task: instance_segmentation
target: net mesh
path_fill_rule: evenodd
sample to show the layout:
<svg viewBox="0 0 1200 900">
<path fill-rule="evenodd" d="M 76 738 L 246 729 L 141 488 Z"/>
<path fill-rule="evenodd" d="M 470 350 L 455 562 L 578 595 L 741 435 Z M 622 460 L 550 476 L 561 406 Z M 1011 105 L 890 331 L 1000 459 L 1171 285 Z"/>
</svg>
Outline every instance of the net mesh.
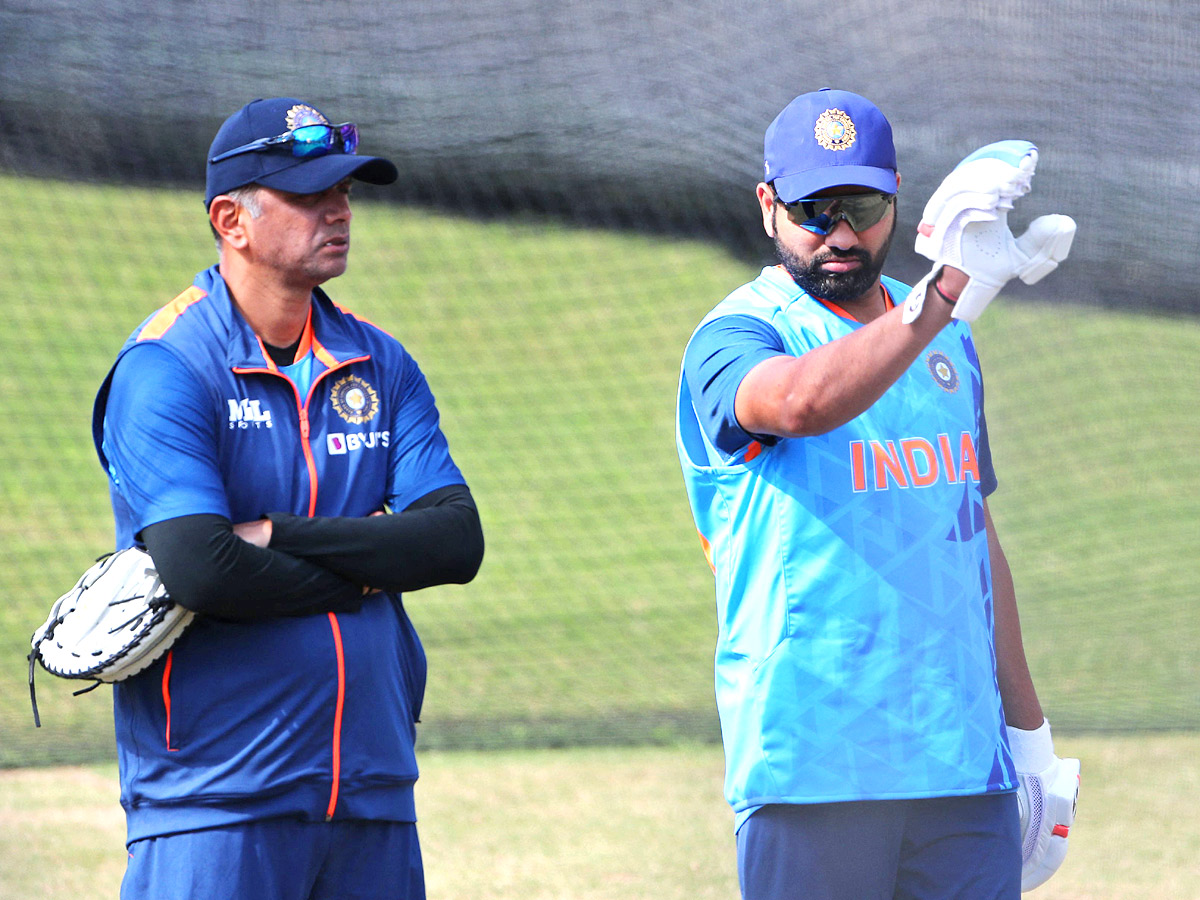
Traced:
<svg viewBox="0 0 1200 900">
<path fill-rule="evenodd" d="M 104 481 L 89 443 L 89 410 L 94 391 L 129 329 L 216 259 L 202 209 L 204 151 L 223 118 L 252 97 L 296 96 L 362 128 L 364 151 L 391 157 L 403 174 L 396 186 L 358 191 L 351 271 L 328 287 L 335 298 L 396 334 L 419 360 L 436 393 L 451 447 L 480 504 L 489 546 L 483 572 L 470 586 L 422 591 L 408 602 L 432 659 L 423 745 L 481 747 L 718 737 L 712 697 L 713 587 L 690 521 L 671 441 L 678 358 L 695 322 L 771 257 L 753 198 L 765 125 L 796 93 L 828 85 L 868 95 L 892 118 L 903 176 L 898 235 L 913 235 L 923 202 L 953 164 L 983 142 L 1022 136 L 1042 148 L 1037 179 L 1013 220 L 1062 211 L 1080 222 L 1070 261 L 1037 287 L 1014 286 L 977 326 L 1001 490 L 992 503 L 1018 582 L 1030 660 L 1056 729 L 1195 728 L 1200 722 L 1199 625 L 1193 607 L 1200 486 L 1191 455 L 1200 435 L 1190 404 L 1200 373 L 1190 246 L 1197 231 L 1200 7 L 1180 2 L 1072 4 L 1067 11 L 1018 0 L 972 9 L 888 0 L 801 10 L 795 3 L 613 3 L 476 0 L 446 4 L 257 2 L 160 5 L 154 12 L 116 1 L 0 0 L 0 244 L 6 251 L 0 439 L 4 602 L 0 620 L 0 765 L 71 760 L 112 753 L 107 688 L 78 699 L 46 676 L 38 682 L 44 728 L 31 730 L 22 657 L 48 606 L 112 540 Z M 913 282 L 928 265 L 898 236 L 886 271 Z"/>
</svg>

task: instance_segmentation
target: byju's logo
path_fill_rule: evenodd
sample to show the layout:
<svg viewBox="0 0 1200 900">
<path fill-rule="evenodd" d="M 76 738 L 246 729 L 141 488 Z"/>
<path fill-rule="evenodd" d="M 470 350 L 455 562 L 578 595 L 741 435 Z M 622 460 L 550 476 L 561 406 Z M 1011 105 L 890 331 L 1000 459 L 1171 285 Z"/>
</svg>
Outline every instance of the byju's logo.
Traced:
<svg viewBox="0 0 1200 900">
<path fill-rule="evenodd" d="M 243 399 L 239 400 L 228 399 L 229 412 L 228 427 L 232 429 L 263 428 L 269 428 L 273 427 L 271 412 L 261 408 L 259 400 Z"/>
<path fill-rule="evenodd" d="M 375 431 L 362 433 L 328 433 L 327 438 L 327 450 L 330 455 L 341 455 L 366 449 L 373 449 L 377 447 L 388 447 L 390 440 L 390 431 Z"/>
</svg>

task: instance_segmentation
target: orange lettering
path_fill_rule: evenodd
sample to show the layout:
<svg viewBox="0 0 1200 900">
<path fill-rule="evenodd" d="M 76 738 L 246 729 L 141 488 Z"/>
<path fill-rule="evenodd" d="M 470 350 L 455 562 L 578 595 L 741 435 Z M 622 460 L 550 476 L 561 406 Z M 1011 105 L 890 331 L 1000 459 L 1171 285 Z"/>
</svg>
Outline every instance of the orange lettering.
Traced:
<svg viewBox="0 0 1200 900">
<path fill-rule="evenodd" d="M 959 480 L 954 462 L 953 453 L 949 435 L 941 432 L 938 436 L 938 445 L 940 450 L 941 458 L 946 470 L 948 483 L 955 483 Z"/>
<path fill-rule="evenodd" d="M 934 447 L 930 442 L 923 438 L 909 438 L 901 441 L 901 445 L 914 487 L 923 487 L 932 485 L 936 482 L 940 474 Z M 917 454 L 924 455 L 924 464 L 920 465 L 917 458 Z"/>
<path fill-rule="evenodd" d="M 850 441 L 852 476 L 852 487 L 854 492 L 863 492 L 867 489 L 865 469 L 865 455 L 864 442 L 860 441 Z"/>
<path fill-rule="evenodd" d="M 967 432 L 963 432 L 960 444 L 960 469 L 962 481 L 966 479 L 967 475 L 971 476 L 977 484 L 980 480 L 979 467 L 975 449 L 971 435 Z"/>
<path fill-rule="evenodd" d="M 872 440 L 870 444 L 874 461 L 876 490 L 888 489 L 887 478 L 888 473 L 895 479 L 898 486 L 906 489 L 909 485 L 902 464 L 892 441 L 887 441 L 886 447 L 878 441 Z"/>
</svg>

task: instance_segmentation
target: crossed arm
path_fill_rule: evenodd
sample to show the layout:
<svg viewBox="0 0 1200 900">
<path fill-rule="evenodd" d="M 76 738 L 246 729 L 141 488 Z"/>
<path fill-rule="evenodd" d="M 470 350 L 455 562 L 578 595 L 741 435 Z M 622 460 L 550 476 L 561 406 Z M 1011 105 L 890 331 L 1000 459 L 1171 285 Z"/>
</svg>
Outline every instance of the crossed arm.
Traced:
<svg viewBox="0 0 1200 900">
<path fill-rule="evenodd" d="M 189 610 L 228 619 L 244 620 L 358 609 L 367 590 L 409 591 L 443 583 L 465 583 L 473 578 L 483 558 L 483 536 L 477 509 L 466 485 L 453 485 L 428 493 L 397 514 L 365 517 L 314 517 L 274 514 L 265 519 L 235 525 L 223 516 L 204 514 L 177 517 L 146 527 L 141 536 L 173 599 Z"/>
<path fill-rule="evenodd" d="M 179 354 L 152 340 L 137 345 L 117 363 L 105 407 L 102 460 L 146 525 L 139 533 L 174 601 L 200 613 L 238 621 L 357 609 L 369 590 L 409 591 L 441 583 L 465 583 L 473 578 L 482 561 L 483 541 L 478 511 L 465 484 L 450 484 L 428 492 L 394 514 L 363 517 L 313 517 L 273 514 L 267 519 L 235 525 L 222 509 L 225 486 L 214 461 L 220 417 L 213 417 L 212 398 Z M 411 405 L 420 412 L 434 403 L 413 363 Z M 429 412 L 418 426 L 404 430 L 416 440 L 436 428 L 436 413 Z M 435 484 L 453 477 L 426 473 L 424 484 Z"/>
</svg>

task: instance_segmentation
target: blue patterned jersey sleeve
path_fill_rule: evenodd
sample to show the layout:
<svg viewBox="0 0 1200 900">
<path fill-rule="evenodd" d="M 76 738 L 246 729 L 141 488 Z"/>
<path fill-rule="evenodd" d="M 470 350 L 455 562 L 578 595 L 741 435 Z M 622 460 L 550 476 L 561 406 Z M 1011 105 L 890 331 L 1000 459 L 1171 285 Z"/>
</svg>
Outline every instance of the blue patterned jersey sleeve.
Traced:
<svg viewBox="0 0 1200 900">
<path fill-rule="evenodd" d="M 741 427 L 735 416 L 735 399 L 738 388 L 747 374 L 762 361 L 786 353 L 781 338 L 768 322 L 750 315 L 729 315 L 716 318 L 702 326 L 691 339 L 685 352 L 683 370 L 698 418 L 710 442 L 723 453 L 732 456 L 755 439 L 771 446 L 777 440 L 771 436 L 750 434 Z"/>
</svg>

